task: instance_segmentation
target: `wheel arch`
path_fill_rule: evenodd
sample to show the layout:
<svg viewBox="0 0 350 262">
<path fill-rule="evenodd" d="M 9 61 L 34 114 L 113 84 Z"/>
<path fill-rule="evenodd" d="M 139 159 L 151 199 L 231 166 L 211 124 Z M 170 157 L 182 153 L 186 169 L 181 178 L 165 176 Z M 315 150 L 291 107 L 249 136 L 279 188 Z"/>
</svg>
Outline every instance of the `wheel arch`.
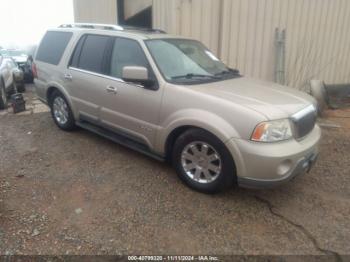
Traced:
<svg viewBox="0 0 350 262">
<path fill-rule="evenodd" d="M 231 139 L 224 140 L 219 136 L 215 133 L 207 129 L 200 126 L 194 125 L 182 125 L 184 126 L 179 126 L 172 130 L 168 136 L 167 137 L 165 143 L 165 157 L 168 162 L 171 160 L 171 157 L 174 145 L 176 141 L 182 134 L 191 129 L 199 129 L 209 133 L 218 139 L 227 147 L 226 143 L 226 142 Z M 236 167 L 236 158 L 238 158 L 238 155 L 236 155 L 236 152 L 234 152 L 228 148 L 227 148 L 228 150 L 231 154 L 232 159 Z"/>
<path fill-rule="evenodd" d="M 164 152 L 166 159 L 170 159 L 173 147 L 175 142 L 179 136 L 188 130 L 193 128 L 203 130 L 211 134 L 216 137 L 224 144 L 231 139 L 238 136 L 238 134 L 232 126 L 231 126 L 221 118 L 215 118 L 208 117 L 207 119 L 198 117 L 185 120 L 175 121 L 179 123 L 173 123 L 168 126 L 162 133 L 164 133 L 160 136 L 159 145 L 159 150 Z M 233 160 L 236 155 L 232 155 Z M 200 120 L 205 119 L 206 121 Z"/>
<path fill-rule="evenodd" d="M 59 92 L 64 96 L 68 103 L 74 115 L 75 113 L 75 112 L 73 104 L 70 96 L 66 90 L 62 87 L 58 85 L 53 84 L 49 84 L 47 88 L 46 95 L 46 100 L 48 105 L 50 106 L 51 104 L 51 97 L 54 91 L 58 91 Z"/>
<path fill-rule="evenodd" d="M 183 125 L 185 126 L 180 126 L 173 129 L 167 137 L 165 143 L 165 156 L 167 161 L 170 162 L 171 158 L 172 151 L 175 143 L 179 136 L 180 136 L 185 132 L 190 129 L 195 128 L 200 128 L 195 126 L 189 125 Z"/>
<path fill-rule="evenodd" d="M 51 105 L 52 101 L 51 102 L 52 98 L 52 93 L 53 95 L 54 91 L 58 91 L 60 92 L 60 91 L 56 86 L 52 86 L 48 87 L 46 94 L 46 99 L 48 104 Z"/>
</svg>

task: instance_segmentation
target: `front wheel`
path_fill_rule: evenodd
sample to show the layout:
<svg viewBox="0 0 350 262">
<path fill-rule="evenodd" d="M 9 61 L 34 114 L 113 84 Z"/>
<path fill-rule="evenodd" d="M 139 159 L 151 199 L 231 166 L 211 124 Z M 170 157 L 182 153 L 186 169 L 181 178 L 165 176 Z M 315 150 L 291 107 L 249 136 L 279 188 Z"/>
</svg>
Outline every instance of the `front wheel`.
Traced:
<svg viewBox="0 0 350 262">
<path fill-rule="evenodd" d="M 75 129 L 76 128 L 75 124 L 75 120 L 73 114 L 67 101 L 65 97 L 58 91 L 54 91 L 52 95 L 51 96 L 50 103 L 51 113 L 54 120 L 54 121 L 59 128 L 65 131 L 71 131 Z"/>
<path fill-rule="evenodd" d="M 235 165 L 230 153 L 224 144 L 216 137 L 210 133 L 200 129 L 190 129 L 181 135 L 176 141 L 174 147 L 172 161 L 173 159 L 173 164 L 181 180 L 194 190 L 205 193 L 218 193 L 233 186 L 236 182 Z"/>
</svg>

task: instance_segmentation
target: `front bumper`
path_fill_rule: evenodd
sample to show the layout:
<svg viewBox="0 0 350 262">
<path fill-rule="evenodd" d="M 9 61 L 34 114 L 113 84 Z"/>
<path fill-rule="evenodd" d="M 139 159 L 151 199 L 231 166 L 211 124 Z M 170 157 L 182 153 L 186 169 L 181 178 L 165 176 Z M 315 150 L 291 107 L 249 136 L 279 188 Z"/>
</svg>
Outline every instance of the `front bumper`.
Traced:
<svg viewBox="0 0 350 262">
<path fill-rule="evenodd" d="M 316 125 L 313 131 L 301 141 L 291 140 L 278 143 L 261 143 L 237 139 L 234 139 L 228 142 L 227 145 L 235 160 L 237 172 L 237 179 L 239 186 L 249 188 L 271 188 L 282 184 L 292 179 L 297 176 L 309 172 L 317 160 L 318 154 L 318 146 L 321 136 L 321 129 Z"/>
<path fill-rule="evenodd" d="M 316 162 L 318 155 L 316 154 L 312 154 L 311 156 L 307 157 L 304 158 L 299 161 L 294 169 L 290 171 L 287 175 L 281 178 L 273 179 L 256 179 L 250 178 L 238 177 L 238 182 L 239 186 L 246 188 L 259 189 L 264 189 L 276 187 L 285 183 L 291 180 L 297 176 L 302 175 L 309 172 L 313 166 Z"/>
</svg>

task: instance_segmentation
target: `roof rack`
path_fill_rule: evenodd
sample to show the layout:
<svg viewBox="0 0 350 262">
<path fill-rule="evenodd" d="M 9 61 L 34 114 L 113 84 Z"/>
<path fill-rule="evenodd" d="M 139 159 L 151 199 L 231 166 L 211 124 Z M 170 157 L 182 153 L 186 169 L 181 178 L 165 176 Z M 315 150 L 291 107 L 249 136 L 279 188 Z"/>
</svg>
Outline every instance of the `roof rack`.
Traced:
<svg viewBox="0 0 350 262">
<path fill-rule="evenodd" d="M 155 33 L 166 34 L 166 32 L 162 30 L 158 29 L 145 28 L 141 27 L 128 26 L 124 26 L 109 24 L 105 24 L 87 23 L 75 23 L 71 24 L 63 24 L 58 27 L 61 28 L 79 28 L 94 29 L 109 30 L 126 31 L 124 30 L 133 31 L 140 31 L 144 32 Z"/>
<path fill-rule="evenodd" d="M 152 33 L 156 33 L 165 34 L 167 33 L 163 30 L 159 29 L 146 28 L 144 27 L 128 26 L 123 26 L 123 27 L 124 30 L 137 31 L 147 32 Z"/>
<path fill-rule="evenodd" d="M 123 27 L 117 25 L 109 24 L 103 24 L 85 23 L 74 23 L 72 24 L 63 24 L 58 27 L 61 28 L 81 28 L 94 29 L 111 30 L 115 30 L 122 31 L 124 30 Z"/>
</svg>

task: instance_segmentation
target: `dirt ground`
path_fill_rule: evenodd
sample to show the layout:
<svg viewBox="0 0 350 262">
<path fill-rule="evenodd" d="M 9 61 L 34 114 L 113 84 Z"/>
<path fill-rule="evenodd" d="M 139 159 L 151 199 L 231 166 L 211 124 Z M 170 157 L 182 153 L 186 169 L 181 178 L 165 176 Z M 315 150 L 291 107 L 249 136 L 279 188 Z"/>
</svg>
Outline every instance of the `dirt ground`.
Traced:
<svg viewBox="0 0 350 262">
<path fill-rule="evenodd" d="M 281 187 L 266 191 L 234 189 L 226 193 L 212 196 L 193 192 L 181 183 L 171 167 L 83 130 L 67 133 L 59 130 L 54 124 L 46 107 L 36 100 L 31 87 L 26 96 L 29 111 L 16 115 L 6 111 L 0 111 L 0 255 L 23 254 L 29 255 L 38 254 L 56 255 L 61 254 L 211 254 L 221 255 L 242 254 L 258 255 L 327 254 L 340 261 L 340 255 L 350 254 L 350 111 L 326 112 L 326 118 L 322 120 L 323 132 L 320 157 L 312 172 L 296 179 Z"/>
</svg>

